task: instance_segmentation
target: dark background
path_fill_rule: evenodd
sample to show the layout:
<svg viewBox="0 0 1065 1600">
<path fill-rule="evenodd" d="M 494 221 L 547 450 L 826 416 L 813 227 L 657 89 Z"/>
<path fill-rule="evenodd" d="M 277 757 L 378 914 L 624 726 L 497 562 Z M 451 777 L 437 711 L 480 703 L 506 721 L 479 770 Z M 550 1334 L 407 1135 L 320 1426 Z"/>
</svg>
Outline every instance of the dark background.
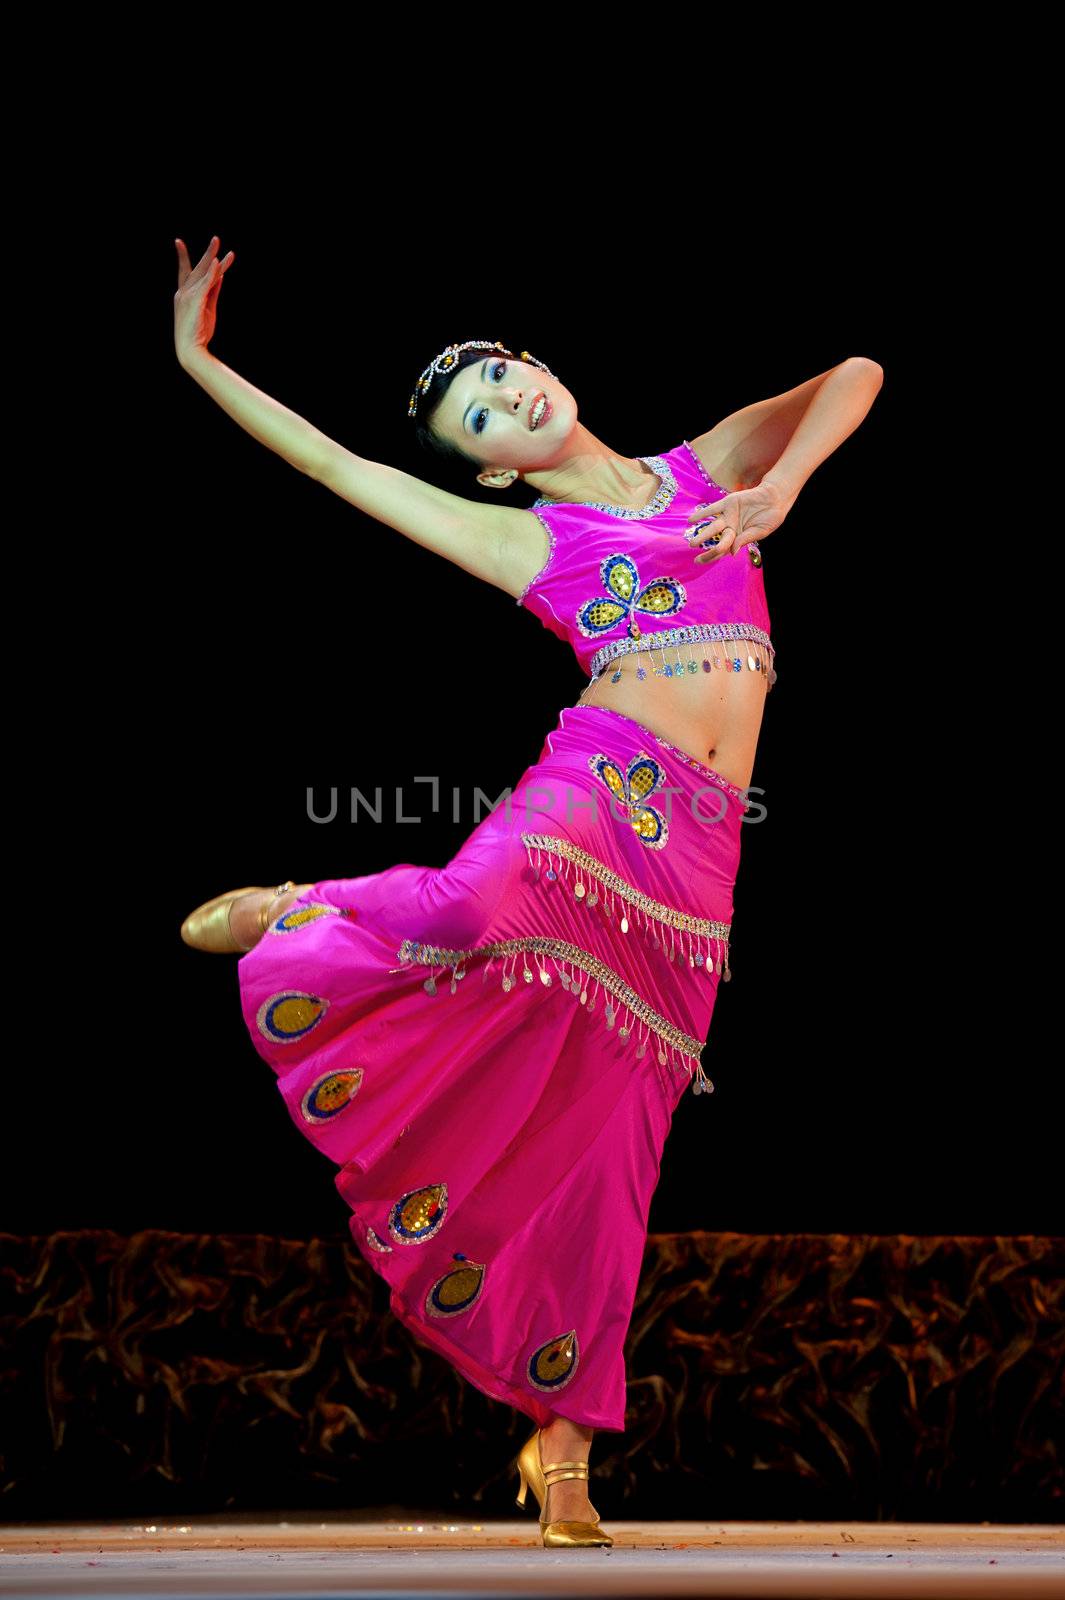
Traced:
<svg viewBox="0 0 1065 1600">
<path fill-rule="evenodd" d="M 1027 1019 L 1039 978 L 1035 935 L 1017 908 L 1031 769 L 1023 733 L 1024 613 L 1037 578 L 1006 548 L 988 501 L 1012 479 L 996 413 L 1016 339 L 1006 287 L 964 249 L 968 212 L 956 195 L 881 171 L 821 217 L 768 202 L 725 208 L 674 175 L 642 188 L 629 177 L 561 205 L 432 204 L 399 186 L 347 206 L 303 190 L 291 171 L 273 188 L 156 153 L 148 185 L 114 168 L 91 216 L 94 257 L 120 256 L 122 341 L 77 368 L 77 427 L 89 467 L 52 460 L 41 498 L 72 493 L 81 510 L 62 555 L 61 691 L 35 699 L 32 855 L 9 862 L 28 879 L 33 1024 L 9 1104 L 2 1228 L 20 1234 L 93 1227 L 342 1235 L 348 1222 L 332 1168 L 297 1132 L 241 1021 L 235 960 L 186 949 L 177 930 L 195 904 L 232 886 L 364 874 L 401 861 L 443 866 L 472 828 L 471 795 L 512 786 L 585 682 L 569 651 L 509 598 L 356 511 L 247 436 L 177 365 L 171 341 L 177 234 L 197 259 L 213 231 L 237 257 L 222 286 L 214 355 L 356 452 L 426 476 L 405 411 L 416 375 L 447 342 L 484 337 L 537 354 L 577 396 L 584 425 L 624 456 L 663 453 L 747 403 L 785 390 L 855 353 L 881 362 L 885 383 L 865 423 L 814 473 L 784 525 L 761 547 L 778 669 L 751 783 L 766 819 L 745 827 L 733 930 L 733 981 L 721 989 L 704 1061 L 717 1093 L 680 1102 L 650 1217 L 650 1229 L 996 1234 L 1063 1231 L 1046 1060 Z M 385 822 L 314 824 L 306 811 L 308 786 L 383 789 Z M 407 815 L 423 810 L 426 774 L 460 788 L 465 814 L 398 824 L 390 797 L 404 784 Z M 60 558 L 39 534 L 44 569 Z"/>
</svg>

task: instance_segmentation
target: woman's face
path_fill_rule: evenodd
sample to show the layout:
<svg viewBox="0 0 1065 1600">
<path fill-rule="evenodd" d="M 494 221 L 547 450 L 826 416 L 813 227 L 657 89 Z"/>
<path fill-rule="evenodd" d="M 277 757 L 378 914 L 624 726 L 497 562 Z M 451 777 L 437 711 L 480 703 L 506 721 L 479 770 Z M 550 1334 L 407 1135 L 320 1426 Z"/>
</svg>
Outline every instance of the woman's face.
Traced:
<svg viewBox="0 0 1065 1600">
<path fill-rule="evenodd" d="M 577 422 L 577 407 L 573 395 L 557 380 L 537 366 L 487 351 L 482 361 L 470 363 L 455 376 L 433 418 L 432 430 L 456 445 L 490 471 L 510 469 L 522 472 L 552 465 Z M 546 407 L 538 403 L 546 396 Z"/>
</svg>

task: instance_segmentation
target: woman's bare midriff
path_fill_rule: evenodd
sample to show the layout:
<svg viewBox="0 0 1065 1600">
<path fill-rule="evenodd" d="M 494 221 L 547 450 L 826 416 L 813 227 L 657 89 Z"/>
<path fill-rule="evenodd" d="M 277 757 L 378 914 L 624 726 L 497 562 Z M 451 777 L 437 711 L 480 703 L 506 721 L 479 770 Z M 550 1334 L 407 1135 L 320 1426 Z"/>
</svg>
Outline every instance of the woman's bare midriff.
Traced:
<svg viewBox="0 0 1065 1600">
<path fill-rule="evenodd" d="M 655 676 L 646 653 L 634 653 L 609 666 L 583 693 L 577 703 L 600 705 L 634 719 L 687 754 L 709 766 L 744 790 L 752 781 L 756 749 L 762 721 L 768 681 L 764 672 L 750 670 Z M 642 681 L 636 678 L 636 665 L 641 662 L 649 673 Z M 623 674 L 616 684 L 611 679 L 619 664 Z"/>
</svg>

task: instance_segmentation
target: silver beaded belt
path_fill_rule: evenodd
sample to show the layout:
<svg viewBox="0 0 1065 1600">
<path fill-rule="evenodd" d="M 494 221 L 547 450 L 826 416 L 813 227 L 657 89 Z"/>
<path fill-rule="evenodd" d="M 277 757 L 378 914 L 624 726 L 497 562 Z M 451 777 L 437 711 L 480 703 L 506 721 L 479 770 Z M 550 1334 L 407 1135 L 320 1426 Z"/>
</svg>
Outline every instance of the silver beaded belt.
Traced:
<svg viewBox="0 0 1065 1600">
<path fill-rule="evenodd" d="M 745 664 L 749 670 L 768 673 L 768 688 L 772 687 L 777 675 L 773 663 L 775 652 L 768 633 L 754 624 L 740 623 L 708 623 L 675 627 L 646 634 L 637 638 L 625 637 L 610 642 L 595 652 L 589 665 L 593 683 L 611 662 L 632 653 L 661 652 L 664 660 L 661 667 L 652 666 L 652 675 L 672 677 L 704 671 L 723 670 L 740 672 Z M 748 649 L 745 659 L 742 653 L 716 649 L 702 650 L 684 660 L 681 654 L 681 646 L 725 644 L 731 641 L 745 641 L 759 645 L 767 654 L 768 660 Z M 647 669 L 640 665 L 635 674 L 641 681 L 648 676 Z M 676 661 L 666 661 L 666 653 L 676 649 Z M 620 667 L 612 677 L 615 682 L 621 675 Z"/>
</svg>

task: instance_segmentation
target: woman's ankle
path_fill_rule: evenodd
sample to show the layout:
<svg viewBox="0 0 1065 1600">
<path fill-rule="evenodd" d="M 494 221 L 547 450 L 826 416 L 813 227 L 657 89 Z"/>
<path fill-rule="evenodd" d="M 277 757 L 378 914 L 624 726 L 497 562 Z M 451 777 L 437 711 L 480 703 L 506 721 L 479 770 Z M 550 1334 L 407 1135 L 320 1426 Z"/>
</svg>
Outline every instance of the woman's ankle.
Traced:
<svg viewBox="0 0 1065 1600">
<path fill-rule="evenodd" d="M 298 885 L 278 896 L 273 888 L 254 892 L 239 897 L 230 909 L 229 924 L 233 936 L 246 952 L 257 944 L 265 931 L 261 922 L 266 921 L 268 926 L 280 918 L 299 897 L 313 888 L 313 883 Z"/>
<path fill-rule="evenodd" d="M 541 1445 L 545 1451 L 549 1445 L 552 1451 L 552 1459 L 588 1460 L 595 1429 L 575 1423 L 565 1418 L 557 1417 L 548 1425 L 541 1429 Z"/>
</svg>

